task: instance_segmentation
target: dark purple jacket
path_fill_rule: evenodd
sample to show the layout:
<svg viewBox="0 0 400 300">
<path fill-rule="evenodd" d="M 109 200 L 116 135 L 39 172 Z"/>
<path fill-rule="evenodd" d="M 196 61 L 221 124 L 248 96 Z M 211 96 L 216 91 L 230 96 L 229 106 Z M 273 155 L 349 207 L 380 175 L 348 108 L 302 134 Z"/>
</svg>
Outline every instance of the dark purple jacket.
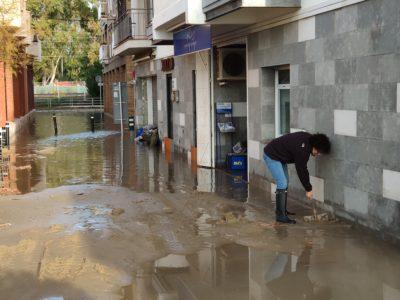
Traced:
<svg viewBox="0 0 400 300">
<path fill-rule="evenodd" d="M 273 140 L 265 146 L 264 151 L 265 154 L 272 159 L 279 161 L 285 164 L 295 164 L 296 170 L 299 178 L 306 191 L 311 191 L 312 187 L 308 170 L 307 165 L 309 159 L 312 151 L 309 141 L 311 134 L 306 132 L 298 132 L 294 133 L 287 134 Z"/>
</svg>

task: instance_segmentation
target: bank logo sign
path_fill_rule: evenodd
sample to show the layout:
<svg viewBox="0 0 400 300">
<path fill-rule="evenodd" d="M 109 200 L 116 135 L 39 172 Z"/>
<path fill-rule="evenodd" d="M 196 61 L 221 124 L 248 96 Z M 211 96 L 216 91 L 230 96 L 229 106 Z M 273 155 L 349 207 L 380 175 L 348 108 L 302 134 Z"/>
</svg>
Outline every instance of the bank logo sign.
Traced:
<svg viewBox="0 0 400 300">
<path fill-rule="evenodd" d="M 209 49 L 211 48 L 211 29 L 210 25 L 195 25 L 197 26 L 192 26 L 188 28 L 184 29 L 173 34 L 174 50 L 174 55 L 177 56 L 196 52 Z"/>
</svg>

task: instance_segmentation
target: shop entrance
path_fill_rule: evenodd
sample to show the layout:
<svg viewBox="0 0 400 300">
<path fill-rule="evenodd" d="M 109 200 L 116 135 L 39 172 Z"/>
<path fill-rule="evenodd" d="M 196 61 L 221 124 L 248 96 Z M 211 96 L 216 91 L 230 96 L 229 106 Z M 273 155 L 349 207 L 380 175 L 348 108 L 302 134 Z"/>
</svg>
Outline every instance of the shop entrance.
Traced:
<svg viewBox="0 0 400 300">
<path fill-rule="evenodd" d="M 172 92 L 172 76 L 171 74 L 167 74 L 166 80 L 167 86 L 167 118 L 168 134 L 168 138 L 173 139 L 173 106 L 171 94 Z"/>
<path fill-rule="evenodd" d="M 215 68 L 217 71 L 214 77 L 214 86 L 216 137 L 216 163 L 217 167 L 226 169 L 231 171 L 247 173 L 247 107 L 246 44 L 234 44 L 214 49 Z"/>
</svg>

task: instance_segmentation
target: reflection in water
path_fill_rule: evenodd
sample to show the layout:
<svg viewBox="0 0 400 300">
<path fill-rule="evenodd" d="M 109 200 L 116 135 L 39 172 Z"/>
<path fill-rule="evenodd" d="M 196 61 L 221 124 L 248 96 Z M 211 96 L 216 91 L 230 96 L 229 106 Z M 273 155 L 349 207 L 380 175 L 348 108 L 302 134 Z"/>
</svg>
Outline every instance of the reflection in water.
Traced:
<svg viewBox="0 0 400 300">
<path fill-rule="evenodd" d="M 361 266 L 357 265 L 351 267 L 351 257 L 343 257 L 343 261 L 333 268 L 313 243 L 305 242 L 299 256 L 289 252 L 279 252 L 242 246 L 237 244 L 228 244 L 218 247 L 211 246 L 191 255 L 170 255 L 145 265 L 134 276 L 133 284 L 124 288 L 124 299 L 128 300 L 139 299 L 182 299 L 186 300 L 199 299 L 219 300 L 224 299 L 249 299 L 253 300 L 274 299 L 319 299 L 323 300 L 334 299 L 375 299 L 390 300 L 399 299 L 400 294 L 399 269 L 391 268 L 389 260 L 382 267 L 379 263 Z M 386 268 L 395 271 L 392 280 L 386 281 L 379 277 L 379 272 Z M 355 249 L 347 249 L 348 254 L 357 254 L 350 252 Z"/>
<path fill-rule="evenodd" d="M 245 202 L 247 195 L 247 186 L 239 175 L 226 176 L 222 173 L 208 170 L 200 171 L 186 162 L 179 154 L 173 154 L 169 160 L 156 149 L 150 149 L 145 146 L 135 144 L 134 139 L 131 133 L 126 132 L 121 136 L 116 127 L 100 113 L 78 112 L 60 112 L 56 114 L 58 123 L 58 136 L 54 136 L 52 124 L 52 112 L 35 112 L 32 125 L 24 133 L 20 134 L 15 143 L 3 158 L 1 165 L 1 193 L 26 193 L 64 185 L 92 183 L 116 185 L 120 185 L 144 192 L 160 192 L 167 191 L 174 194 L 177 190 L 181 193 L 190 192 L 197 189 L 199 185 L 205 190 L 234 198 Z M 94 114 L 96 132 L 91 132 L 90 118 Z M 203 175 L 198 178 L 198 171 Z"/>
</svg>

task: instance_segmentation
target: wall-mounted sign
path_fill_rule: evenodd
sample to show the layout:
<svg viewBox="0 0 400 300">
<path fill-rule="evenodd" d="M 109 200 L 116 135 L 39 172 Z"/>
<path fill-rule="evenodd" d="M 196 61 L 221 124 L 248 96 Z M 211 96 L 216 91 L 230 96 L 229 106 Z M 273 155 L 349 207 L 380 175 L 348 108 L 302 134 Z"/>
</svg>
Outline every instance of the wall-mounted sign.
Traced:
<svg viewBox="0 0 400 300">
<path fill-rule="evenodd" d="M 168 59 L 163 59 L 161 60 L 162 70 L 164 72 L 168 72 L 173 70 L 174 68 L 174 58 L 166 58 Z"/>
<path fill-rule="evenodd" d="M 191 53 L 196 52 L 203 50 L 210 49 L 211 47 L 211 29 L 210 25 L 197 25 L 182 30 L 177 32 L 173 34 L 174 50 L 174 55 L 177 56 Z"/>
</svg>

